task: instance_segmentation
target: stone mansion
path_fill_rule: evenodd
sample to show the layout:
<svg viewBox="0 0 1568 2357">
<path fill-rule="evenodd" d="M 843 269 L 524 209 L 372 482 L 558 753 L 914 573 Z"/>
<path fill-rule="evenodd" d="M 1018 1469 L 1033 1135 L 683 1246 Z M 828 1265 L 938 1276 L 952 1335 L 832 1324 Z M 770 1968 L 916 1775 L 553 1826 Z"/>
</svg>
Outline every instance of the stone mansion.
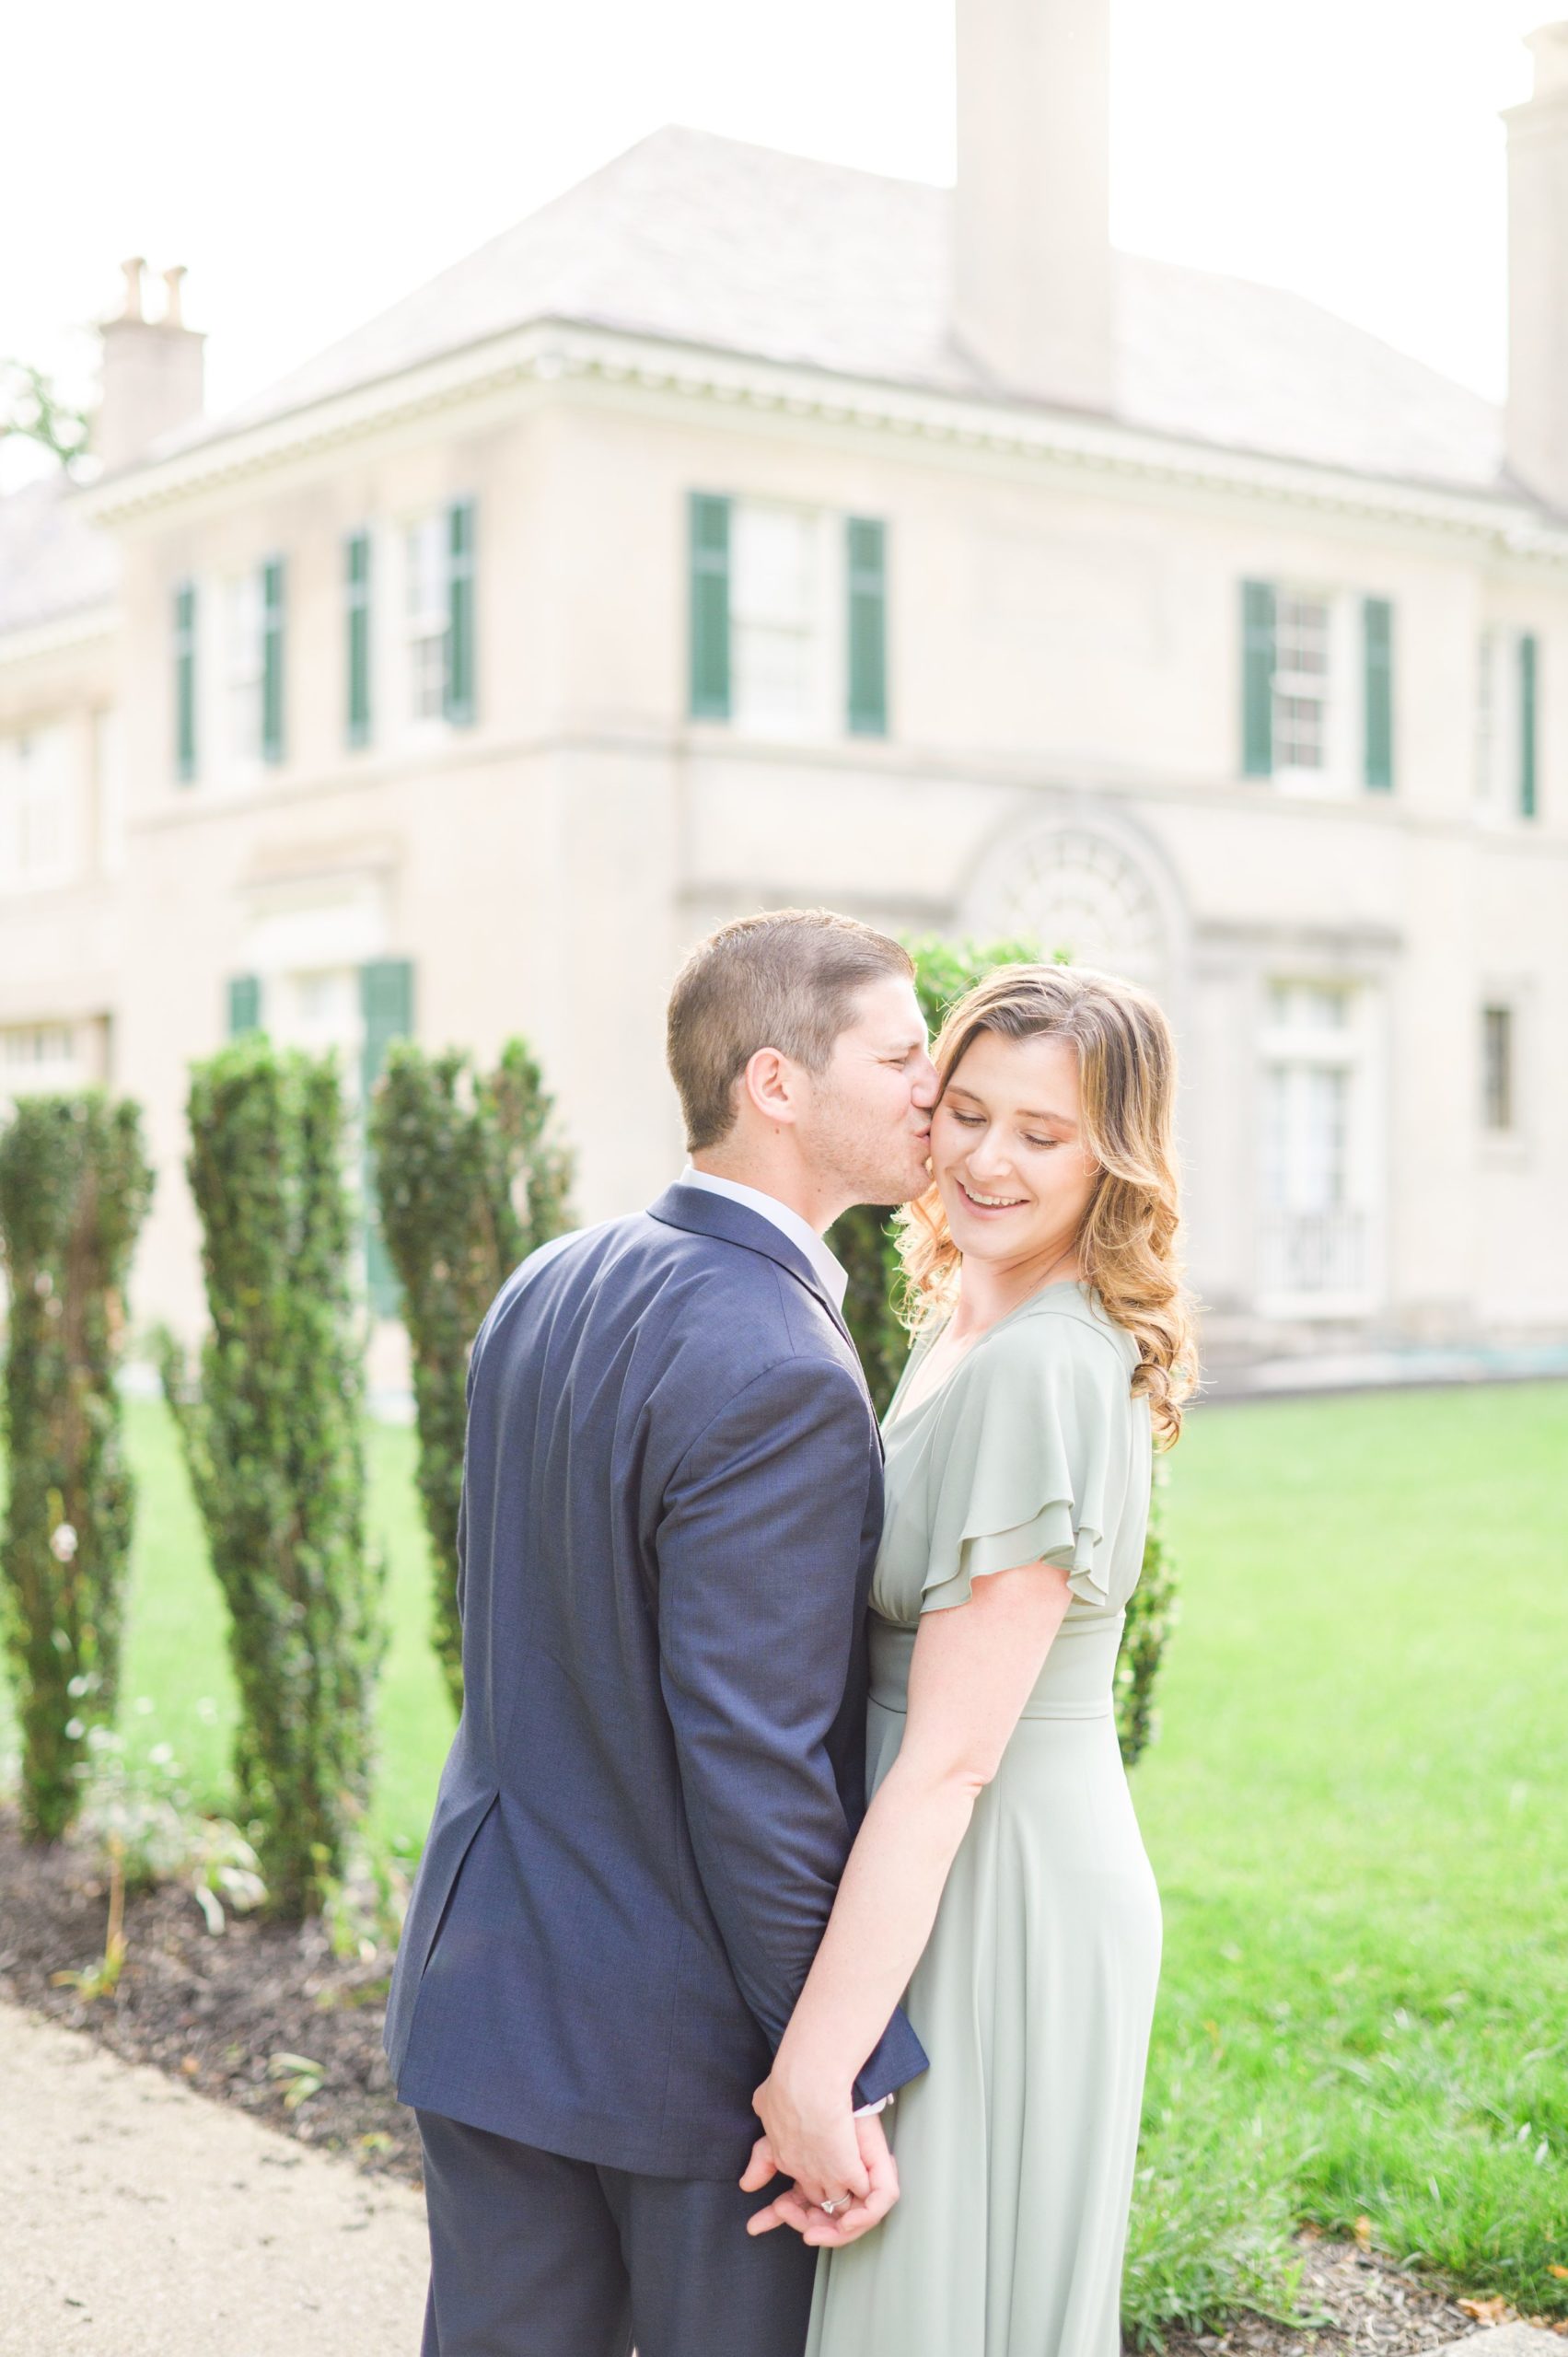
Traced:
<svg viewBox="0 0 1568 2357">
<path fill-rule="evenodd" d="M 592 1219 L 644 1202 L 679 1167 L 679 1129 L 661 1059 L 664 997 L 685 946 L 717 920 L 767 904 L 828 903 L 893 929 L 1029 937 L 1153 985 L 1180 1038 L 1191 1260 L 1214 1352 L 1562 1338 L 1568 1329 L 1568 25 L 1535 35 L 1536 95 L 1510 115 L 1512 390 L 1503 412 L 1296 296 L 1113 251 L 1107 234 L 1107 0 L 959 0 L 958 187 L 907 184 L 679 129 L 659 132 L 235 412 L 203 413 L 201 338 L 182 323 L 179 273 L 149 308 L 140 264 L 106 327 L 94 480 L 37 482 L 0 501 L 0 1096 L 99 1078 L 144 1103 L 159 1180 L 132 1307 L 191 1328 L 201 1311 L 196 1226 L 180 1172 L 187 1063 L 240 1028 L 339 1051 L 361 1089 L 399 1032 L 489 1052 L 520 1028 L 540 1053 L 580 1163 L 579 1210 Z"/>
</svg>

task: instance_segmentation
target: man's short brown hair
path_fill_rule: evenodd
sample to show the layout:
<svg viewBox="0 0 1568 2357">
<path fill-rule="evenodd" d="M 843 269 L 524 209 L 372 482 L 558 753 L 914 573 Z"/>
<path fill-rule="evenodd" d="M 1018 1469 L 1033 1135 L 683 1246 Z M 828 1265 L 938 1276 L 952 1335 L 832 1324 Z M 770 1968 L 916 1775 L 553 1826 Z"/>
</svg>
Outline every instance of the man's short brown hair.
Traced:
<svg viewBox="0 0 1568 2357">
<path fill-rule="evenodd" d="M 756 1051 L 770 1047 L 815 1074 L 826 1067 L 838 1039 L 854 1019 L 854 998 L 867 983 L 886 976 L 912 979 L 912 962 L 900 943 L 852 919 L 826 911 L 784 910 L 739 919 L 718 928 L 691 952 L 673 984 L 668 1013 L 668 1063 L 683 1108 L 689 1152 L 721 1144 L 736 1120 L 735 1084 Z"/>
</svg>

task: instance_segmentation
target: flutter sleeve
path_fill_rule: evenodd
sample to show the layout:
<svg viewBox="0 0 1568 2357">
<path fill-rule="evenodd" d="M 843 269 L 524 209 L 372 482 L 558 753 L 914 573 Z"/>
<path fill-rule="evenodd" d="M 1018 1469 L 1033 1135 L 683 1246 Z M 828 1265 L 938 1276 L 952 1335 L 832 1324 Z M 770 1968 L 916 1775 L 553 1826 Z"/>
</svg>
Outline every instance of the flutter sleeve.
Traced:
<svg viewBox="0 0 1568 2357">
<path fill-rule="evenodd" d="M 975 1578 L 1041 1561 L 1064 1569 L 1073 1597 L 1093 1608 L 1118 1611 L 1126 1598 L 1114 1592 L 1112 1559 L 1127 1491 L 1131 1404 L 1129 1370 L 1114 1342 L 1067 1316 L 1037 1315 L 1019 1321 L 984 1344 L 954 1378 L 933 1446 L 929 1561 L 921 1612 L 954 1608 L 970 1600 Z"/>
</svg>

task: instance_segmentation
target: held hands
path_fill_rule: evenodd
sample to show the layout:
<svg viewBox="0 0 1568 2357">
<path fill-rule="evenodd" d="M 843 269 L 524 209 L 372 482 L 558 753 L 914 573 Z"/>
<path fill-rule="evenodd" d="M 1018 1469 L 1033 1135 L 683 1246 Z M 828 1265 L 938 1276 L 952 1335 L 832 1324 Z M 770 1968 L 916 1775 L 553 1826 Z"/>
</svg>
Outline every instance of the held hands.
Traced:
<svg viewBox="0 0 1568 2357">
<path fill-rule="evenodd" d="M 767 2131 L 757 2142 L 740 2184 L 743 2190 L 757 2191 L 781 2173 L 794 2173 L 796 2180 L 748 2221 L 748 2231 L 755 2236 L 786 2224 L 798 2232 L 808 2246 L 832 2248 L 854 2241 L 887 2216 L 900 2197 L 898 2172 L 879 2116 L 855 2118 L 846 2107 L 809 2123 L 798 2114 L 774 2122 L 770 2116 L 787 2107 L 772 2100 L 772 2080 L 758 2090 L 753 2101 Z M 829 2215 L 820 2204 L 826 2200 L 840 2200 L 847 2192 L 848 2203 Z"/>
</svg>

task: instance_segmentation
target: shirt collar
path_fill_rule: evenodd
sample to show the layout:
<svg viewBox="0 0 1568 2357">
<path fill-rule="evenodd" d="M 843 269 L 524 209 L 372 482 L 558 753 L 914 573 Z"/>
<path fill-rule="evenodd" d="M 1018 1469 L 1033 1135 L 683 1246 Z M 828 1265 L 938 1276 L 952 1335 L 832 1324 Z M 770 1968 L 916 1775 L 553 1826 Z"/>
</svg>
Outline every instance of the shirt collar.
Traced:
<svg viewBox="0 0 1568 2357">
<path fill-rule="evenodd" d="M 749 1186 L 698 1170 L 689 1164 L 680 1174 L 679 1183 L 728 1198 L 767 1219 L 807 1257 L 834 1308 L 842 1314 L 849 1275 L 818 1234 L 798 1213 L 775 1197 Z"/>
</svg>

